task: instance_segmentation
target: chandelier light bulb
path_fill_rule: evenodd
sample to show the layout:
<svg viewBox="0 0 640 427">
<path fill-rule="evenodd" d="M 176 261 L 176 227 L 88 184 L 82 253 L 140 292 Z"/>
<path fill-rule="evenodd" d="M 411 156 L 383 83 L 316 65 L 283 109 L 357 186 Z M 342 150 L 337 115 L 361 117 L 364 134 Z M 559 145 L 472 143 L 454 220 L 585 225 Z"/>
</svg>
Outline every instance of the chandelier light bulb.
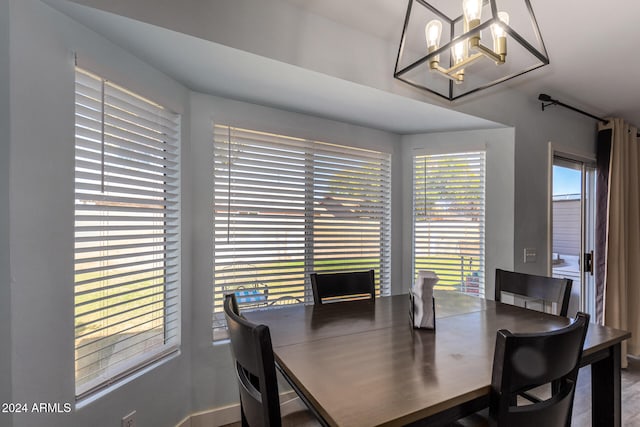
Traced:
<svg viewBox="0 0 640 427">
<path fill-rule="evenodd" d="M 496 23 L 491 26 L 491 29 L 494 40 L 500 37 L 506 37 L 506 32 L 503 25 Z M 498 19 L 506 25 L 510 24 L 509 23 L 509 16 L 507 12 L 500 11 L 498 14 Z"/>
<path fill-rule="evenodd" d="M 425 26 L 425 34 L 428 51 L 434 50 L 438 48 L 440 42 L 442 29 L 442 25 L 441 21 L 437 20 L 432 20 Z"/>
<path fill-rule="evenodd" d="M 481 18 L 483 0 L 463 0 L 463 11 L 466 23 L 476 25 L 470 25 L 470 29 L 478 25 Z"/>
<path fill-rule="evenodd" d="M 507 49 L 507 45 L 505 25 L 509 25 L 509 16 L 506 12 L 500 11 L 498 14 L 498 19 L 502 22 L 491 25 L 491 30 L 493 38 L 493 49 L 494 53 L 498 56 L 497 64 L 502 64 L 506 61 Z"/>
<path fill-rule="evenodd" d="M 454 64 L 458 64 L 459 63 L 465 59 L 465 47 L 466 41 L 462 41 L 457 43 L 451 48 L 452 55 L 454 60 Z"/>
</svg>

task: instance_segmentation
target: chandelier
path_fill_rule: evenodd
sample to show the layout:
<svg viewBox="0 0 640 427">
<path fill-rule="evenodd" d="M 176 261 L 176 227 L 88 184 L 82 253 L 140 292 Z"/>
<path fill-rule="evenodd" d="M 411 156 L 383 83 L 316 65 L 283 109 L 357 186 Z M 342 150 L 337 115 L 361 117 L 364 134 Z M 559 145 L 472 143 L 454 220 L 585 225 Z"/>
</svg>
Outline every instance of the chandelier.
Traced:
<svg viewBox="0 0 640 427">
<path fill-rule="evenodd" d="M 548 64 L 549 59 L 529 0 L 428 0 L 409 0 L 395 68 L 394 77 L 413 86 L 438 95 L 451 101 L 508 80 Z"/>
</svg>

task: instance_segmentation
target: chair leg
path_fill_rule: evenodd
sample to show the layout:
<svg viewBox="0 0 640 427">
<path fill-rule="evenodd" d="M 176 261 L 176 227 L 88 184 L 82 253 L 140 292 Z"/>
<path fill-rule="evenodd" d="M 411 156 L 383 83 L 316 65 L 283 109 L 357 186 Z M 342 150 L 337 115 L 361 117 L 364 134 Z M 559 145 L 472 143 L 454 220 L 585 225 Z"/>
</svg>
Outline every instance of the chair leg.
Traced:
<svg viewBox="0 0 640 427">
<path fill-rule="evenodd" d="M 244 427 L 250 427 L 247 420 L 243 409 L 241 404 L 241 426 Z"/>
</svg>

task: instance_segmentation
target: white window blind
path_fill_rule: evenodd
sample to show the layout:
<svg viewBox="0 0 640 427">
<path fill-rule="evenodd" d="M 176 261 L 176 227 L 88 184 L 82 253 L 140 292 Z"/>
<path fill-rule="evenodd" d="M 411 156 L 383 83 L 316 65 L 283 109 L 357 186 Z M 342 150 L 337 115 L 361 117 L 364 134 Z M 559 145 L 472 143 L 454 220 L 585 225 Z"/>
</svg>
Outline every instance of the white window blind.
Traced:
<svg viewBox="0 0 640 427">
<path fill-rule="evenodd" d="M 439 277 L 438 288 L 458 291 L 484 297 L 485 269 L 485 152 L 471 152 L 439 155 L 416 155 L 413 159 L 413 232 L 414 236 L 413 255 L 415 280 L 419 270 L 431 270 L 436 272 Z"/>
<path fill-rule="evenodd" d="M 245 308 L 264 308 L 280 304 L 290 304 L 313 301 L 308 273 L 374 269 L 378 294 L 389 294 L 390 283 L 390 154 L 305 140 L 251 130 L 215 125 L 214 131 L 215 172 L 214 189 L 215 196 L 214 233 L 214 339 L 224 335 L 223 294 L 237 291 L 239 304 Z"/>
<path fill-rule="evenodd" d="M 81 398 L 177 350 L 179 339 L 179 134 L 179 116 L 114 84 L 81 69 L 76 69 L 75 156 L 75 367 L 76 395 Z"/>
</svg>

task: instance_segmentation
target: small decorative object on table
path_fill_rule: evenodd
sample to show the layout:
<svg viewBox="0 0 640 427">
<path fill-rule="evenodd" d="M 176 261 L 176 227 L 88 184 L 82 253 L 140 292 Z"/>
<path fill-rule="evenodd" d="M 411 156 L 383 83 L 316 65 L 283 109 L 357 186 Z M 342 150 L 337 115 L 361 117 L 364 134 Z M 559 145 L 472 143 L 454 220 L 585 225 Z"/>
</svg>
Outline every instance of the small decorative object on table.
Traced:
<svg viewBox="0 0 640 427">
<path fill-rule="evenodd" d="M 435 329 L 435 301 L 433 295 L 433 289 L 439 278 L 434 271 L 421 270 L 417 280 L 410 292 L 410 312 L 412 325 L 414 328 Z"/>
</svg>

